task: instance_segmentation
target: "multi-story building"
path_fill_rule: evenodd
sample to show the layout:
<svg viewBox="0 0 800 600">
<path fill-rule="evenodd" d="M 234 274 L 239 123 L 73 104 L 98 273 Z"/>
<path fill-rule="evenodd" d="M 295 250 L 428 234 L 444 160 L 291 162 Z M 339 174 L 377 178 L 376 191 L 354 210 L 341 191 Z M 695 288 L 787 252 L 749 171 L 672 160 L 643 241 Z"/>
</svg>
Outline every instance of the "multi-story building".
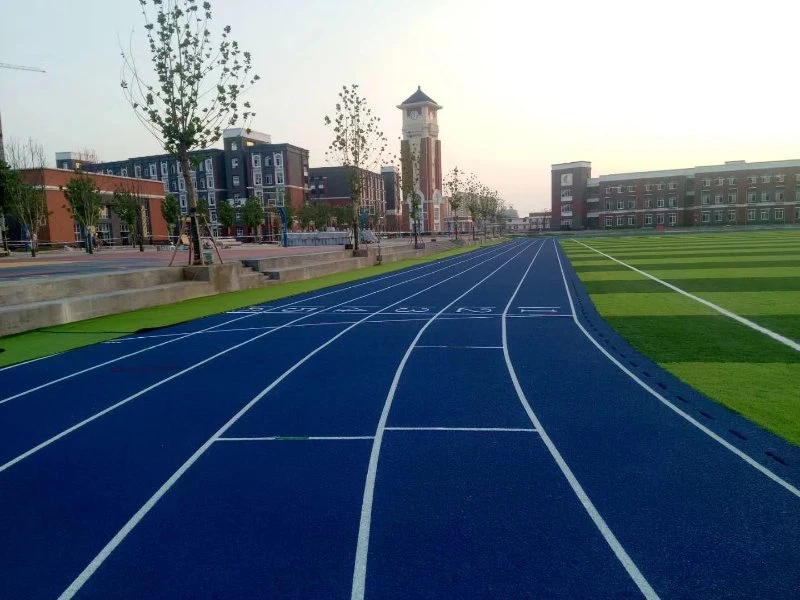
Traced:
<svg viewBox="0 0 800 600">
<path fill-rule="evenodd" d="M 381 167 L 381 175 L 383 179 L 383 185 L 385 197 L 385 230 L 393 232 L 401 231 L 405 222 L 403 217 L 404 213 L 399 171 L 397 167 L 389 165 Z"/>
<path fill-rule="evenodd" d="M 748 163 L 741 161 L 729 161 L 721 165 L 701 166 L 691 168 L 607 175 L 591 178 L 591 162 L 578 162 L 552 165 L 552 215 L 554 228 L 569 229 L 597 228 L 601 229 L 644 228 L 800 223 L 800 160 Z"/>
<path fill-rule="evenodd" d="M 211 148 L 190 153 L 192 166 L 191 177 L 197 193 L 197 200 L 204 200 L 208 203 L 211 225 L 216 236 L 220 233 L 217 215 L 218 203 L 226 200 L 238 208 L 249 197 L 259 198 L 265 207 L 288 202 L 297 209 L 306 200 L 308 191 L 308 151 L 290 144 L 272 144 L 270 135 L 234 127 L 223 132 L 223 149 Z M 90 172 L 160 181 L 165 192 L 178 198 L 183 214 L 188 213 L 188 196 L 180 162 L 168 154 L 139 157 L 110 162 L 93 162 L 81 153 L 56 153 L 57 168 L 72 170 L 78 168 Z M 227 235 L 249 235 L 247 228 L 237 222 L 233 231 L 223 231 Z"/>
<path fill-rule="evenodd" d="M 323 203 L 333 206 L 351 205 L 350 174 L 348 168 L 341 166 L 310 168 L 309 177 L 310 192 L 309 198 L 312 203 Z M 362 186 L 361 209 L 366 214 L 367 227 L 372 228 L 378 227 L 381 219 L 386 215 L 387 205 L 387 196 L 383 174 L 361 169 Z"/>
</svg>

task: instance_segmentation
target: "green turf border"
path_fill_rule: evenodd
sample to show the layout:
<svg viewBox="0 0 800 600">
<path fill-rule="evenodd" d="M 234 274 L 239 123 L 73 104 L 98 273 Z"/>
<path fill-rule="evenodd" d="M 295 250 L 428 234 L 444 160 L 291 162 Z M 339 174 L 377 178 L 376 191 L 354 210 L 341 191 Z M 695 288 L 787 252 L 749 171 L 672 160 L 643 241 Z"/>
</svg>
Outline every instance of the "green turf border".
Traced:
<svg viewBox="0 0 800 600">
<path fill-rule="evenodd" d="M 0 367 L 6 366 L 129 335 L 144 330 L 164 327 L 253 305 L 276 300 L 401 270 L 419 264 L 470 252 L 501 243 L 506 240 L 501 239 L 433 253 L 424 257 L 404 259 L 393 263 L 371 266 L 305 280 L 252 289 L 207 296 L 170 304 L 34 330 L 0 338 Z"/>
</svg>

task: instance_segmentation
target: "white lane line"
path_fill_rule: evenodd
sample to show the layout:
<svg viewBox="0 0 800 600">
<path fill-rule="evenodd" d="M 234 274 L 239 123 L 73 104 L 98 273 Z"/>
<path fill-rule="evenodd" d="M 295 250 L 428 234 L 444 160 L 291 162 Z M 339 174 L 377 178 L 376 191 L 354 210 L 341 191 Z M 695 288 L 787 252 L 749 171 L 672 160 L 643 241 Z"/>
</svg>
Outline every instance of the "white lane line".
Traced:
<svg viewBox="0 0 800 600">
<path fill-rule="evenodd" d="M 254 313 L 242 316 L 193 332 L 188 333 L 182 336 L 162 342 L 72 373 L 0 400 L 0 405 L 15 399 L 83 374 L 131 357 L 214 329 L 260 314 L 258 311 Z M 449 258 L 440 262 L 435 261 L 422 266 L 403 270 L 397 273 L 323 293 L 314 295 L 310 298 L 302 298 L 296 301 L 278 307 L 283 308 L 310 301 L 326 296 L 388 279 L 402 275 L 450 260 Z M 449 265 L 450 267 L 470 261 L 475 255 L 469 252 L 472 256 L 462 261 L 457 261 Z M 406 281 L 412 281 L 421 277 L 436 273 L 444 269 L 438 269 Z M 481 252 L 481 256 L 487 254 L 494 255 L 493 251 Z M 42 357 L 34 360 L 43 360 L 50 357 Z M 20 364 L 28 364 L 35 361 L 28 361 Z M 339 306 L 347 302 L 334 305 Z M 20 365 L 13 365 L 9 368 Z"/>
<path fill-rule="evenodd" d="M 577 316 L 561 260 L 560 253 L 557 252 L 559 264 L 573 315 L 573 320 L 581 331 L 600 352 L 640 386 L 670 409 L 754 468 L 800 499 L 800 489 L 785 480 L 731 444 L 675 405 L 631 371 L 604 348 L 584 327 Z"/>
<path fill-rule="evenodd" d="M 299 360 L 265 388 L 232 417 L 199 448 L 186 461 L 145 503 L 101 550 L 60 596 L 58 600 L 67 600 L 73 597 L 126 537 L 155 505 L 174 485 L 191 466 L 246 413 L 258 402 L 292 373 L 318 353 L 364 321 L 371 317 L 367 316 L 335 335 Z M 398 301 L 385 307 L 390 308 L 426 292 L 513 250 L 513 244 L 510 249 L 490 257 Z"/>
<path fill-rule="evenodd" d="M 551 455 L 586 511 L 603 537 L 638 588 L 647 599 L 654 600 L 660 598 L 625 550 L 598 511 L 584 490 L 549 436 L 531 407 L 527 398 L 521 387 L 511 360 L 508 348 L 507 325 L 507 319 L 503 318 L 502 327 L 503 352 L 507 368 L 518 397 L 525 411 Z M 507 311 L 533 265 L 532 260 L 506 307 Z"/>
<path fill-rule="evenodd" d="M 10 370 L 19 367 L 27 365 L 63 354 L 63 352 L 55 353 L 54 354 L 25 361 L 17 363 L 0 368 L 0 372 Z"/>
<path fill-rule="evenodd" d="M 728 317 L 791 348 L 796 351 L 800 351 L 800 343 L 788 338 L 734 313 L 709 301 L 694 295 L 672 284 L 658 278 L 648 273 L 630 265 L 577 240 L 572 240 L 577 243 L 633 271 L 716 311 L 723 315 Z"/>
<path fill-rule="evenodd" d="M 362 440 L 372 440 L 375 436 L 269 436 L 265 437 L 221 437 L 214 441 L 219 442 L 251 442 L 274 441 L 339 441 Z"/>
<path fill-rule="evenodd" d="M 391 384 L 380 418 L 373 443 L 365 484 L 354 568 L 353 582 L 351 592 L 351 600 L 363 600 L 365 593 L 365 588 L 373 503 L 378 461 L 384 434 L 388 417 L 402 373 L 417 343 L 428 327 L 432 324 L 439 314 L 444 312 L 496 273 L 506 265 L 535 244 L 526 244 L 521 251 L 510 258 L 430 318 L 420 330 L 410 344 L 399 364 Z M 542 243 L 534 256 L 534 260 L 541 250 Z"/>
<path fill-rule="evenodd" d="M 419 349 L 423 348 L 430 349 L 502 349 L 502 346 L 477 346 L 455 345 L 417 345 L 416 348 Z"/>
<path fill-rule="evenodd" d="M 390 431 L 435 431 L 458 432 L 537 432 L 536 428 L 494 428 L 462 427 L 386 427 L 385 430 Z"/>
</svg>

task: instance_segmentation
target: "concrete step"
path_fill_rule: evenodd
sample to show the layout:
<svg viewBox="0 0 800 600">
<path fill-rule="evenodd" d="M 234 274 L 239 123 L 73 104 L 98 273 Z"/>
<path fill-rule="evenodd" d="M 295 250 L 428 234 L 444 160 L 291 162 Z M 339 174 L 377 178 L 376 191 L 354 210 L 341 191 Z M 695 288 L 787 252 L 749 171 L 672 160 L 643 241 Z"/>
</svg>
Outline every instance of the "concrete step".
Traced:
<svg viewBox="0 0 800 600">
<path fill-rule="evenodd" d="M 164 304 L 169 304 L 193 298 L 209 295 L 215 292 L 213 282 L 200 281 L 196 282 L 179 282 L 144 288 L 140 288 L 61 298 L 62 299 L 9 306 L 0 308 L 0 336 L 11 334 L 38 328 L 88 319 L 109 314 L 116 314 Z"/>
<path fill-rule="evenodd" d="M 295 267 L 311 263 L 334 262 L 352 256 L 352 251 L 338 250 L 309 254 L 300 254 L 285 256 L 279 256 L 257 259 L 247 259 L 240 261 L 246 266 L 261 272 L 272 271 L 280 268 L 289 267 Z"/>
<path fill-rule="evenodd" d="M 179 282 L 184 279 L 180 268 L 153 268 L 120 272 L 84 275 L 76 275 L 47 279 L 40 279 L 29 281 L 13 281 L 0 283 L 0 306 L 6 306 L 41 302 L 63 298 L 106 293 L 115 291 L 147 288 Z"/>
</svg>

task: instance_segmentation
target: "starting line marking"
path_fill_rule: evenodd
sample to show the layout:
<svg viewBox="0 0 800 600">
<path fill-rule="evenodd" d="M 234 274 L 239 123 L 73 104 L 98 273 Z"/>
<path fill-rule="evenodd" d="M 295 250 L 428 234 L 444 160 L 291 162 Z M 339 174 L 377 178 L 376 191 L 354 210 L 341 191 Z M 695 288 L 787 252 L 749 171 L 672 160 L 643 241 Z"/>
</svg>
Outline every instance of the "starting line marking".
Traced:
<svg viewBox="0 0 800 600">
<path fill-rule="evenodd" d="M 533 428 L 499 428 L 457 427 L 386 427 L 385 430 L 390 431 L 435 431 L 458 432 L 524 432 L 526 433 L 537 432 L 537 429 Z"/>
<path fill-rule="evenodd" d="M 215 440 L 217 442 L 245 442 L 268 441 L 338 441 L 361 440 L 373 440 L 375 436 L 268 436 L 264 437 L 222 437 Z"/>
</svg>

